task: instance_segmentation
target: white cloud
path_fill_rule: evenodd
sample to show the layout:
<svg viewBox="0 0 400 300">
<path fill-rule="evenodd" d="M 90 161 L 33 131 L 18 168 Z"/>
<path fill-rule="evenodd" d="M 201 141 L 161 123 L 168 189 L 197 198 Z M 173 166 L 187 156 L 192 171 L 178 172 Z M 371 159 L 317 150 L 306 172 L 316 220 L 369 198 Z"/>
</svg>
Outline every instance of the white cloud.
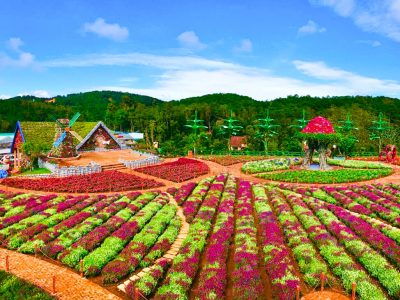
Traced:
<svg viewBox="0 0 400 300">
<path fill-rule="evenodd" d="M 197 35 L 194 31 L 186 31 L 182 33 L 177 37 L 178 42 L 180 43 L 182 47 L 192 50 L 201 50 L 207 47 L 206 46 L 206 45 L 200 41 L 199 37 Z"/>
<path fill-rule="evenodd" d="M 61 59 L 43 62 L 43 66 L 50 68 L 59 67 L 128 66 L 137 65 L 146 66 L 159 71 L 159 75 L 155 79 L 150 88 L 141 88 L 138 82 L 129 79 L 120 81 L 120 86 L 107 85 L 94 87 L 90 89 L 123 91 L 148 95 L 166 100 L 179 99 L 211 93 L 223 93 L 227 92 L 247 95 L 259 100 L 272 99 L 294 94 L 319 96 L 338 95 L 382 95 L 400 97 L 400 82 L 378 79 L 360 75 L 337 68 L 333 68 L 322 62 L 310 62 L 299 60 L 292 62 L 299 73 L 289 77 L 280 76 L 267 69 L 249 67 L 229 62 L 209 59 L 197 56 L 167 56 L 139 53 L 130 53 L 120 55 L 96 54 L 78 57 Z M 309 79 L 296 79 L 296 77 L 301 78 L 304 73 Z"/>
<path fill-rule="evenodd" d="M 217 60 L 213 60 L 197 56 L 167 56 L 133 52 L 134 53 L 118 54 L 94 54 L 82 56 L 58 59 L 47 61 L 41 63 L 42 66 L 51 68 L 60 67 L 83 67 L 106 66 L 118 66 L 141 65 L 161 69 L 165 69 L 169 70 L 173 69 L 198 68 L 204 68 L 208 69 L 213 68 L 235 68 L 236 64 Z"/>
<path fill-rule="evenodd" d="M 20 47 L 24 44 L 23 42 L 20 38 L 16 37 L 12 38 L 10 38 L 6 43 L 9 49 L 10 48 L 14 54 L 17 54 L 18 58 L 13 58 L 13 57 L 6 54 L 1 54 L 0 52 L 0 68 L 3 67 L 25 67 L 34 66 L 35 59 L 34 55 L 28 52 L 23 51 Z"/>
<path fill-rule="evenodd" d="M 127 28 L 115 23 L 115 24 L 106 23 L 106 21 L 102 18 L 98 18 L 92 23 L 85 23 L 83 27 L 84 32 L 94 33 L 95 34 L 101 37 L 108 38 L 119 42 L 123 41 L 127 39 L 129 35 L 129 32 Z"/>
<path fill-rule="evenodd" d="M 41 98 L 49 98 L 51 97 L 49 92 L 45 90 L 37 90 L 29 92 L 24 92 L 17 95 L 20 96 L 25 96 L 30 95 Z"/>
<path fill-rule="evenodd" d="M 15 52 L 21 52 L 20 47 L 24 44 L 23 41 L 18 37 L 14 38 L 10 38 L 7 42 L 7 46 L 12 50 Z"/>
<path fill-rule="evenodd" d="M 298 34 L 301 35 L 308 35 L 317 33 L 321 33 L 326 32 L 326 28 L 320 26 L 315 22 L 311 20 L 309 20 L 306 25 L 301 26 L 298 30 Z"/>
<path fill-rule="evenodd" d="M 12 96 L 4 94 L 0 94 L 0 100 L 3 100 L 11 98 Z"/>
<path fill-rule="evenodd" d="M 238 53 L 251 53 L 253 50 L 253 45 L 250 39 L 243 39 L 242 41 L 241 39 L 240 45 L 234 48 L 234 51 Z"/>
<path fill-rule="evenodd" d="M 331 85 L 343 86 L 343 88 L 348 90 L 348 94 L 352 95 L 356 94 L 367 95 L 380 94 L 397 97 L 400 95 L 400 82 L 389 80 L 384 80 L 376 78 L 364 76 L 351 72 L 337 68 L 329 67 L 326 63 L 319 61 L 316 62 L 312 61 L 305 61 L 295 60 L 293 63 L 297 69 L 306 75 L 318 80 L 329 81 Z"/>
<path fill-rule="evenodd" d="M 362 44 L 368 45 L 372 47 L 379 47 L 383 44 L 379 41 L 373 40 L 361 40 L 357 41 L 357 43 Z"/>
<path fill-rule="evenodd" d="M 351 18 L 358 27 L 365 31 L 380 34 L 398 42 L 400 42 L 400 0 L 389 0 L 369 1 L 341 0 L 309 0 L 310 3 L 329 7 L 341 16 Z"/>
<path fill-rule="evenodd" d="M 342 16 L 349 16 L 354 10 L 356 6 L 356 4 L 355 0 L 311 0 L 309 1 L 313 4 L 331 7 L 335 10 L 335 12 Z"/>
</svg>

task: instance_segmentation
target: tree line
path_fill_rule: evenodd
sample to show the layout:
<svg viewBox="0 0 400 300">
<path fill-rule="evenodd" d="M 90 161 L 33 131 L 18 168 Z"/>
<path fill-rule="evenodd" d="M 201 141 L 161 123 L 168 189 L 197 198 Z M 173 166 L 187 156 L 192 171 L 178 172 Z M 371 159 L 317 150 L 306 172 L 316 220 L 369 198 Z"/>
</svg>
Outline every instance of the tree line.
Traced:
<svg viewBox="0 0 400 300">
<path fill-rule="evenodd" d="M 14 132 L 16 120 L 27 121 L 52 121 L 50 114 L 60 118 L 67 118 L 79 111 L 81 115 L 80 121 L 97 121 L 102 120 L 113 130 L 144 132 L 145 138 L 140 147 L 152 148 L 154 142 L 158 142 L 161 151 L 165 153 L 187 152 L 196 143 L 198 151 L 226 149 L 228 136 L 220 131 L 225 121 L 231 114 L 241 128 L 236 134 L 248 136 L 248 147 L 252 150 L 260 151 L 265 149 L 265 140 L 260 139 L 260 119 L 270 118 L 273 125 L 280 125 L 274 128 L 275 134 L 268 139 L 268 149 L 272 151 L 276 150 L 299 151 L 302 147 L 295 135 L 300 129 L 294 125 L 303 117 L 303 110 L 307 120 L 321 115 L 331 121 L 334 126 L 339 126 L 349 114 L 356 128 L 352 133 L 357 141 L 352 150 L 359 152 L 378 152 L 378 144 L 376 139 L 371 139 L 371 129 L 381 113 L 389 126 L 380 139 L 381 144 L 393 143 L 399 144 L 400 112 L 400 100 L 395 98 L 362 96 L 316 97 L 295 95 L 268 101 L 257 101 L 249 97 L 233 94 L 214 94 L 166 102 L 150 97 L 126 93 L 106 91 L 96 91 L 55 97 L 55 103 L 49 103 L 44 99 L 28 96 L 18 97 L 0 101 L 0 132 Z M 188 120 L 193 119 L 196 110 L 198 114 L 198 118 L 204 120 L 203 125 L 208 127 L 195 137 L 188 126 Z"/>
</svg>

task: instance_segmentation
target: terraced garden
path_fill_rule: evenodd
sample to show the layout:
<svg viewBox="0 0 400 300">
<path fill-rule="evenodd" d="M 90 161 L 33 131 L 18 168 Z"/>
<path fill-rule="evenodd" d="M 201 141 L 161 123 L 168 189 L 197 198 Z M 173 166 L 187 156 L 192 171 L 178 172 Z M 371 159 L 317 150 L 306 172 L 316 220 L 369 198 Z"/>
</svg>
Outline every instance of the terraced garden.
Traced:
<svg viewBox="0 0 400 300">
<path fill-rule="evenodd" d="M 43 196 L 0 192 L 0 237 L 3 247 L 17 251 L 59 261 L 64 266 L 79 272 L 110 289 L 117 287 L 125 293 L 118 296 L 134 299 L 137 291 L 148 298 L 169 299 L 295 299 L 297 285 L 304 296 L 321 286 L 321 274 L 325 273 L 325 288 L 349 295 L 354 281 L 358 299 L 396 299 L 400 297 L 400 185 L 386 184 L 310 187 L 300 187 L 283 183 L 279 185 L 260 185 L 222 173 L 196 182 L 185 183 L 179 188 L 169 188 L 170 194 L 162 192 L 132 192 L 126 195 L 67 196 L 51 195 Z M 172 256 L 168 255 L 178 237 L 183 221 L 190 224 L 188 232 Z M 179 210 L 185 216 L 185 220 L 177 214 Z"/>
</svg>

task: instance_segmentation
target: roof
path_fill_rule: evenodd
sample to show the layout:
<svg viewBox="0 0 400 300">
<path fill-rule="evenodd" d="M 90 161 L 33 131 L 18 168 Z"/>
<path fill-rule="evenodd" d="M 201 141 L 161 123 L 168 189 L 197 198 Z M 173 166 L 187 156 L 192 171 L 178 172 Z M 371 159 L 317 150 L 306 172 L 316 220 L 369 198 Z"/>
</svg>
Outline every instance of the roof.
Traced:
<svg viewBox="0 0 400 300">
<path fill-rule="evenodd" d="M 0 133 L 0 144 L 5 143 L 11 143 L 13 139 L 14 135 L 14 133 Z"/>
<path fill-rule="evenodd" d="M 22 134 L 23 134 L 24 142 L 28 142 L 36 144 L 44 144 L 49 151 L 51 149 L 55 138 L 56 122 L 17 122 L 16 132 L 18 127 L 21 128 Z M 71 129 L 76 132 L 81 136 L 86 136 L 90 131 L 96 124 L 95 122 L 76 122 Z M 74 137 L 77 145 L 80 142 Z M 14 136 L 15 139 L 15 133 Z"/>
<path fill-rule="evenodd" d="M 319 116 L 310 121 L 305 128 L 301 131 L 302 133 L 323 134 L 330 134 L 335 133 L 335 131 L 330 121 L 323 117 Z"/>
<path fill-rule="evenodd" d="M 245 136 L 232 136 L 230 140 L 230 145 L 233 147 L 240 147 L 243 145 L 241 144 L 246 144 L 247 140 L 247 137 Z"/>
<path fill-rule="evenodd" d="M 123 148 L 123 146 L 120 142 L 114 135 L 110 129 L 102 122 L 100 121 L 85 135 L 81 135 L 86 137 L 76 146 L 76 148 L 78 151 L 89 139 L 97 130 L 100 127 L 102 127 L 109 135 L 118 145 L 121 148 Z"/>
<path fill-rule="evenodd" d="M 144 134 L 143 133 L 135 132 L 115 132 L 115 136 L 116 134 L 118 139 L 127 140 L 139 140 L 144 138 Z"/>
</svg>

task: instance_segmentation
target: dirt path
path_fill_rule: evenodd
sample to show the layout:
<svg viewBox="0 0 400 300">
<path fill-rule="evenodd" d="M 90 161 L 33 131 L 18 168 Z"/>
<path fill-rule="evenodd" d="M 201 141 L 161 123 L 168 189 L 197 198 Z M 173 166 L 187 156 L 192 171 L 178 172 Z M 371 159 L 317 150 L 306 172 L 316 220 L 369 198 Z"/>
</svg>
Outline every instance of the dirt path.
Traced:
<svg viewBox="0 0 400 300">
<path fill-rule="evenodd" d="M 84 300 L 93 299 L 105 299 L 116 300 L 121 299 L 100 286 L 97 285 L 85 278 L 81 277 L 77 274 L 67 269 L 34 257 L 29 255 L 22 254 L 17 252 L 4 249 L 0 249 L 0 270 L 6 270 L 6 257 L 8 254 L 9 265 L 10 267 L 9 272 L 16 276 L 36 285 L 51 293 L 53 292 L 53 275 L 56 279 L 55 284 L 55 295 L 60 299 L 76 300 L 80 299 Z"/>
</svg>

